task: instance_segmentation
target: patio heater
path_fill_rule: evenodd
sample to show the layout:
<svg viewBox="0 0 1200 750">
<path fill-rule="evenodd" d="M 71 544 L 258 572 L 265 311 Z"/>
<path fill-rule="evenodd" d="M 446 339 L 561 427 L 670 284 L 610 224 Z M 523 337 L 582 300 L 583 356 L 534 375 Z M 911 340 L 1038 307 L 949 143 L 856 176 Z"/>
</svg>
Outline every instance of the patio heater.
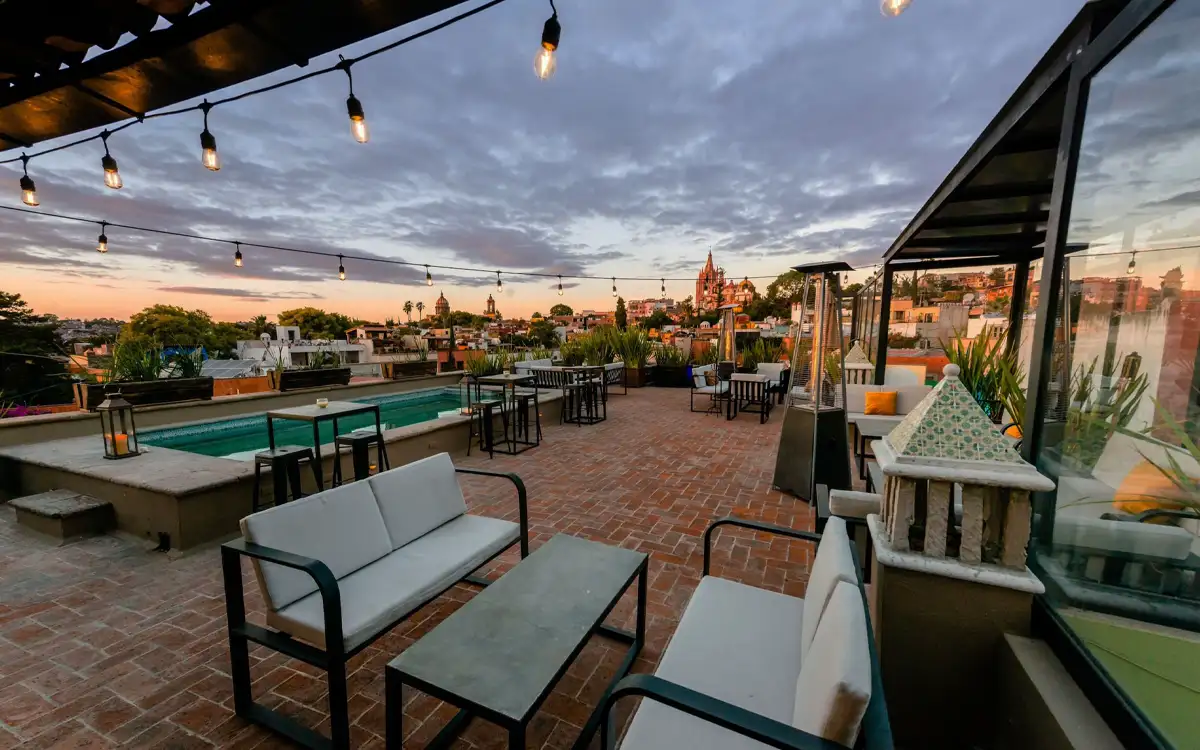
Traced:
<svg viewBox="0 0 1200 750">
<path fill-rule="evenodd" d="M 818 523 L 828 516 L 828 491 L 835 489 L 851 489 L 851 472 L 846 411 L 845 355 L 840 274 L 854 269 L 842 261 L 798 266 L 793 269 L 805 274 L 801 301 L 796 307 L 800 319 L 793 322 L 795 332 L 784 422 L 773 480 L 775 488 L 806 500 L 818 508 Z"/>
<path fill-rule="evenodd" d="M 720 314 L 719 329 L 717 344 L 716 370 L 720 380 L 729 380 L 732 374 L 736 371 L 737 353 L 735 324 L 738 305 L 726 305 L 718 308 Z"/>
</svg>

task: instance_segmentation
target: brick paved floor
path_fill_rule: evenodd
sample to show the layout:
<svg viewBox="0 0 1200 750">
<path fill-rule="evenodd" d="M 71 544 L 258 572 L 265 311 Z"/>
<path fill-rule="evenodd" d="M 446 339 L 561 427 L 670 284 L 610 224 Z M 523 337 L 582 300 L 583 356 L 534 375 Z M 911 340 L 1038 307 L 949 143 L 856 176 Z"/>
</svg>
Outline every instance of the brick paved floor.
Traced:
<svg viewBox="0 0 1200 750">
<path fill-rule="evenodd" d="M 286 747 L 287 743 L 233 716 L 218 554 L 214 546 L 173 561 L 125 538 L 110 536 L 54 547 L 17 529 L 10 508 L 0 506 L 0 748 L 97 748 Z M 689 413 L 687 390 L 647 389 L 612 398 L 607 422 L 592 427 L 550 426 L 543 446 L 517 457 L 469 458 L 460 463 L 520 473 L 528 487 L 532 548 L 558 533 L 569 533 L 650 553 L 648 644 L 634 671 L 649 671 L 658 660 L 700 576 L 702 531 L 712 519 L 732 514 L 810 530 L 813 516 L 807 505 L 770 489 L 782 413 L 765 426 L 750 414 L 729 422 L 720 417 Z M 474 595 L 474 588 L 460 585 L 418 612 L 350 662 L 350 706 L 355 747 L 383 747 L 383 668 L 386 662 Z M 618 643 L 594 637 L 555 689 L 530 726 L 529 747 L 569 748 L 624 651 Z M 715 546 L 713 573 L 771 589 L 802 595 L 812 550 L 807 544 L 725 530 Z M 326 690 L 317 670 L 265 650 L 252 651 L 255 699 L 328 732 Z M 405 693 L 406 748 L 422 748 L 455 710 L 418 692 Z M 465 477 L 464 485 L 472 512 L 516 519 L 515 494 L 507 483 Z M 457 745 L 466 748 L 503 747 L 501 732 L 476 720 Z M 609 622 L 631 627 L 633 600 L 627 595 Z M 510 551 L 492 566 L 491 575 L 515 565 L 517 554 Z M 261 618 L 261 600 L 251 599 L 252 619 Z M 247 568 L 247 592 L 255 590 Z"/>
</svg>

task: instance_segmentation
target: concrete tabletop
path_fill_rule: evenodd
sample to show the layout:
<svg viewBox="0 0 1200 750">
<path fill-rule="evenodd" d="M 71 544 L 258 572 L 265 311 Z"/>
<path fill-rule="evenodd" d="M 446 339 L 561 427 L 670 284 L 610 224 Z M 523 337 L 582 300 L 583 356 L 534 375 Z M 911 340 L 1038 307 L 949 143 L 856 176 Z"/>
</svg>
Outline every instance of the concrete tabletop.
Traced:
<svg viewBox="0 0 1200 750">
<path fill-rule="evenodd" d="M 315 404 L 293 407 L 277 410 L 268 411 L 267 416 L 271 418 L 304 421 L 313 421 L 324 418 L 330 418 L 374 411 L 379 407 L 375 404 L 352 402 L 330 401 L 324 408 Z"/>
</svg>

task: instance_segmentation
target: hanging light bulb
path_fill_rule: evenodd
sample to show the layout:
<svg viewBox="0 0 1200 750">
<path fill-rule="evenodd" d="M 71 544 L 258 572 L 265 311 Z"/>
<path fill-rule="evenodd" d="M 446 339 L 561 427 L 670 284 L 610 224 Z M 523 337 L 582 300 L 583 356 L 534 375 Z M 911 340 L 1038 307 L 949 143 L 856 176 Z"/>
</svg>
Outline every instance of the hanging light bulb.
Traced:
<svg viewBox="0 0 1200 750">
<path fill-rule="evenodd" d="M 1126 270 L 1126 274 L 1131 275 L 1135 273 L 1136 267 L 1136 250 L 1131 254 L 1131 258 Z"/>
<path fill-rule="evenodd" d="M 564 296 L 564 292 L 562 284 L 562 278 L 559 274 L 558 291 L 558 296 Z"/>
<path fill-rule="evenodd" d="M 39 205 L 39 201 L 36 194 L 36 188 L 34 182 L 28 175 L 27 171 L 28 155 L 22 154 L 21 158 L 23 166 L 24 174 L 20 181 L 20 187 L 22 194 L 22 202 L 27 206 L 35 207 Z"/>
<path fill-rule="evenodd" d="M 235 267 L 239 268 L 243 267 L 243 259 L 242 254 L 240 250 L 240 243 L 235 242 L 236 252 L 235 250 L 234 263 Z"/>
<path fill-rule="evenodd" d="M 430 287 L 433 285 L 433 281 L 428 264 L 426 267 L 427 271 L 426 275 L 426 279 L 425 281 L 427 286 Z"/>
<path fill-rule="evenodd" d="M 338 257 L 339 261 L 338 275 L 339 279 L 344 281 L 346 277 L 343 261 L 343 256 L 339 255 Z"/>
<path fill-rule="evenodd" d="M 613 297 L 617 297 L 617 288 L 615 282 L 615 277 L 613 277 L 612 295 Z"/>
<path fill-rule="evenodd" d="M 347 101 L 347 111 L 350 119 L 352 135 L 358 143 L 368 143 L 369 135 L 363 107 L 361 103 L 354 94 L 351 69 L 352 61 L 348 61 L 343 57 L 339 56 L 341 60 L 339 66 L 347 74 L 349 85 L 349 95 Z"/>
<path fill-rule="evenodd" d="M 535 73 L 539 79 L 545 80 L 550 78 L 556 70 L 556 52 L 560 39 L 561 27 L 557 19 L 557 13 L 553 0 L 549 0 L 553 12 L 551 17 L 545 22 L 542 35 L 541 48 L 535 57 L 534 64 Z"/>
<path fill-rule="evenodd" d="M 208 113 L 212 106 L 207 101 L 203 101 L 201 108 L 204 116 L 204 127 L 200 136 L 200 142 L 202 150 L 202 163 L 205 168 L 211 171 L 219 171 L 221 166 L 215 138 L 208 129 Z"/>
<path fill-rule="evenodd" d="M 101 222 L 101 232 L 98 237 L 97 251 L 102 254 L 107 253 L 108 251 L 108 239 L 105 233 L 105 230 L 107 225 L 105 222 Z"/>
<path fill-rule="evenodd" d="M 496 287 L 498 292 L 503 292 L 503 283 L 501 279 L 500 271 L 497 271 L 497 280 Z"/>
<path fill-rule="evenodd" d="M 666 290 L 665 289 L 665 278 L 661 280 L 661 287 L 660 291 L 663 296 L 665 297 Z"/>
<path fill-rule="evenodd" d="M 905 11 L 913 0 L 882 0 L 881 5 L 881 11 L 884 16 L 891 17 L 896 17 Z"/>
<path fill-rule="evenodd" d="M 111 155 L 108 148 L 108 131 L 104 131 L 101 136 L 105 149 L 105 153 L 102 159 L 102 167 L 104 171 L 104 178 L 106 186 L 112 189 L 119 189 L 123 187 L 123 182 L 119 172 L 117 162 Z"/>
</svg>

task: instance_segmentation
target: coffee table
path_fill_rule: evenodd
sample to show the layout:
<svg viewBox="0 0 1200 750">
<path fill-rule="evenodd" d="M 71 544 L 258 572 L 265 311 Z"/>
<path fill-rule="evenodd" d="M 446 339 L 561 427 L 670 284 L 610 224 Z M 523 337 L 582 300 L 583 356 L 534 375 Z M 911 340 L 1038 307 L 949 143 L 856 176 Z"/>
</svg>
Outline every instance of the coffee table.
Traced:
<svg viewBox="0 0 1200 750">
<path fill-rule="evenodd" d="M 560 533 L 525 559 L 386 665 L 387 748 L 402 748 L 402 687 L 407 685 L 462 709 L 428 745 L 428 749 L 448 747 L 473 717 L 483 718 L 508 730 L 510 750 L 524 748 L 527 723 L 592 635 L 599 632 L 631 644 L 628 652 L 598 704 L 627 672 L 644 644 L 648 555 Z M 633 634 L 602 623 L 636 576 L 638 580 L 636 630 Z M 580 736 L 590 738 L 598 726 L 600 711 L 594 711 Z"/>
</svg>

